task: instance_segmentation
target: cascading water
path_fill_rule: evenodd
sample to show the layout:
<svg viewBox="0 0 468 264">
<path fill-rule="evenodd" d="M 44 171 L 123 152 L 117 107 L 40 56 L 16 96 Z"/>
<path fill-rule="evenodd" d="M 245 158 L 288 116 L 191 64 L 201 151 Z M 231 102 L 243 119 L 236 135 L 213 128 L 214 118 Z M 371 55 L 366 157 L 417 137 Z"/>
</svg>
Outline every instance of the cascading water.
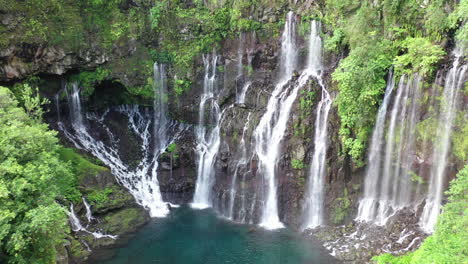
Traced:
<svg viewBox="0 0 468 264">
<path fill-rule="evenodd" d="M 245 103 L 245 100 L 246 94 L 248 90 L 252 84 L 252 82 L 250 81 L 246 81 L 245 84 L 244 84 L 240 94 L 239 94 L 237 99 L 237 103 L 241 104 Z"/>
<path fill-rule="evenodd" d="M 221 112 L 217 100 L 218 91 L 216 71 L 218 56 L 214 54 L 211 56 L 203 56 L 205 70 L 203 86 L 203 91 L 199 108 L 199 123 L 196 129 L 197 148 L 198 156 L 197 179 L 195 191 L 193 200 L 192 207 L 200 209 L 212 207 L 212 202 L 211 191 L 214 181 L 214 162 L 220 146 L 220 130 Z M 214 128 L 210 129 L 209 126 L 215 124 Z"/>
<path fill-rule="evenodd" d="M 258 158 L 258 166 L 257 175 L 263 175 L 267 189 L 264 198 L 264 202 L 260 222 L 260 226 L 269 229 L 283 228 L 283 225 L 279 219 L 278 212 L 276 182 L 276 166 L 280 144 L 285 132 L 287 122 L 292 105 L 297 95 L 299 86 L 295 88 L 288 94 L 289 90 L 286 86 L 296 66 L 297 55 L 296 36 L 296 23 L 294 13 L 288 13 L 284 31 L 282 37 L 281 54 L 279 80 L 268 102 L 267 109 L 260 121 L 253 134 L 255 143 L 255 154 Z"/>
<path fill-rule="evenodd" d="M 133 169 L 129 168 L 121 158 L 114 136 L 104 122 L 109 110 L 105 111 L 103 115 L 99 117 L 95 114 L 83 115 L 80 94 L 80 90 L 77 83 L 72 84 L 71 94 L 67 90 L 72 131 L 68 130 L 64 123 L 59 122 L 59 127 L 70 141 L 74 143 L 77 148 L 85 149 L 109 166 L 121 184 L 125 186 L 135 198 L 137 202 L 149 210 L 151 217 L 163 217 L 169 213 L 166 203 L 162 199 L 157 178 L 158 157 L 165 149 L 180 133 L 185 128 L 173 122 L 169 122 L 167 118 L 167 104 L 165 97 L 167 89 L 165 79 L 164 66 L 155 65 L 155 81 L 155 109 L 153 117 L 148 110 L 142 112 L 137 106 L 121 106 L 112 110 L 127 115 L 130 129 L 142 140 L 141 150 L 144 155 L 140 163 Z M 107 132 L 107 136 L 112 144 L 106 144 L 102 141 L 94 138 L 88 129 L 88 122 L 96 123 Z M 154 122 L 154 137 L 150 133 L 151 122 Z M 169 138 L 168 130 L 173 132 Z"/>
<path fill-rule="evenodd" d="M 315 124 L 314 144 L 315 148 L 313 153 L 309 175 L 309 178 L 304 208 L 305 220 L 303 224 L 303 228 L 313 228 L 322 224 L 324 181 L 326 167 L 327 135 L 327 129 L 329 112 L 331 107 L 332 100 L 330 95 L 323 83 L 321 76 L 323 67 L 322 62 L 322 42 L 320 36 L 320 25 L 317 21 L 312 21 L 309 48 L 308 63 L 307 68 L 303 74 L 308 76 L 300 78 L 299 83 L 302 84 L 302 78 L 308 79 L 311 76 L 317 79 L 322 89 L 322 96 L 320 101 L 317 106 L 317 110 Z"/>
<path fill-rule="evenodd" d="M 79 219 L 76 215 L 73 204 L 71 204 L 70 207 L 70 211 L 68 212 L 70 224 L 71 224 L 71 227 L 74 232 L 85 232 L 90 234 L 97 239 L 102 238 L 108 238 L 115 239 L 118 237 L 115 235 L 104 234 L 100 232 L 92 232 L 86 229 L 81 223 Z"/>
<path fill-rule="evenodd" d="M 238 49 L 238 67 L 237 65 L 238 70 L 238 74 L 237 79 L 240 80 L 244 80 L 242 87 L 240 91 L 241 92 L 237 92 L 236 99 L 236 103 L 241 104 L 245 103 L 245 99 L 248 89 L 251 87 L 252 83 L 250 80 L 245 80 L 244 67 L 242 63 L 245 53 L 244 49 L 245 33 L 241 33 L 240 43 Z M 248 48 L 247 51 L 247 69 L 251 70 L 252 68 L 252 55 L 253 51 L 252 48 Z M 255 40 L 255 36 L 253 33 L 250 39 L 250 46 L 253 46 L 254 38 Z M 248 76 L 249 72 L 247 72 Z"/>
<path fill-rule="evenodd" d="M 444 183 L 444 174 L 447 164 L 448 155 L 450 148 L 450 139 L 454 118 L 459 105 L 460 90 L 464 88 L 464 79 L 468 66 L 459 64 L 463 57 L 463 50 L 457 47 L 454 52 L 455 58 L 451 68 L 447 74 L 442 95 L 443 100 L 437 133 L 437 141 L 438 145 L 434 147 L 433 154 L 434 157 L 429 188 L 425 202 L 425 206 L 420 220 L 420 224 L 423 230 L 429 233 L 433 232 L 434 227 L 440 212 Z"/>
<path fill-rule="evenodd" d="M 90 222 L 95 218 L 92 215 L 91 207 L 90 206 L 87 202 L 85 198 L 83 196 L 82 200 L 86 210 L 86 215 L 88 223 L 92 223 Z"/>
<path fill-rule="evenodd" d="M 400 168 L 396 167 L 394 174 L 392 198 L 390 199 L 393 201 L 394 207 L 400 208 L 409 205 L 414 200 L 416 201 L 418 197 L 416 195 L 412 195 L 414 184 L 411 180 L 412 166 L 412 161 L 415 154 L 415 134 L 416 126 L 420 109 L 421 91 L 422 78 L 418 74 L 414 74 L 412 81 L 412 84 L 410 88 L 409 94 L 411 102 L 407 118 L 400 129 L 400 144 L 397 155 L 398 159 L 396 164 L 401 164 Z"/>
<path fill-rule="evenodd" d="M 364 195 L 359 204 L 357 220 L 362 221 L 370 221 L 373 219 L 376 208 L 376 197 L 378 197 L 378 182 L 381 171 L 381 160 L 384 135 L 385 123 L 385 119 L 387 112 L 387 110 L 395 84 L 393 73 L 390 72 L 388 79 L 383 102 L 378 111 L 375 128 L 372 135 L 369 154 L 368 157 L 368 166 L 365 178 Z"/>
<path fill-rule="evenodd" d="M 413 157 L 414 149 L 414 131 L 417 121 L 421 91 L 421 86 L 422 80 L 418 74 L 414 74 L 408 78 L 404 75 L 399 79 L 398 89 L 390 114 L 386 140 L 384 136 L 384 120 L 394 85 L 394 81 L 391 75 L 388 81 L 383 103 L 379 111 L 377 117 L 376 127 L 373 133 L 368 161 L 369 166 L 366 173 L 364 195 L 359 204 L 358 214 L 355 220 L 362 221 L 371 221 L 378 225 L 385 225 L 389 218 L 401 209 L 411 204 L 416 198 L 411 195 L 414 184 L 410 179 L 411 167 L 411 161 Z M 384 155 L 381 152 L 385 142 Z"/>
<path fill-rule="evenodd" d="M 250 119 L 251 113 L 249 113 L 247 117 L 247 121 L 243 129 L 242 136 L 239 147 L 241 155 L 238 160 L 234 174 L 232 178 L 230 192 L 229 208 L 228 217 L 229 219 L 233 220 L 235 219 L 234 214 L 234 209 L 235 199 L 237 191 L 237 181 L 239 170 L 247 165 L 248 161 L 247 153 L 247 149 L 245 137 L 250 124 Z M 239 219 L 245 219 L 245 199 L 243 200 L 242 207 L 239 212 Z M 242 198 L 244 199 L 246 194 L 244 188 L 243 188 Z M 243 178 L 242 182 L 245 182 L 245 178 Z M 245 176 L 245 172 L 243 175 Z"/>
<path fill-rule="evenodd" d="M 154 128 L 156 152 L 164 151 L 168 144 L 167 132 L 167 128 L 169 123 L 168 116 L 168 107 L 167 102 L 168 100 L 166 75 L 165 66 L 164 64 L 160 64 L 154 63 L 153 69 L 154 75 L 154 98 L 155 98 L 153 103 L 154 107 Z"/>
</svg>

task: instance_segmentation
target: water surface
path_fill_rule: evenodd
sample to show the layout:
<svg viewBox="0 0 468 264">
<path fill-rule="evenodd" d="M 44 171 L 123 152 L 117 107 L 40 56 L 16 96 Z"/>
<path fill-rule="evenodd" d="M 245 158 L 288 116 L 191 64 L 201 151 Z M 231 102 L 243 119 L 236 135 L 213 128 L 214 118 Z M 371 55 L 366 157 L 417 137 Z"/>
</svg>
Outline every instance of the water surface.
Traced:
<svg viewBox="0 0 468 264">
<path fill-rule="evenodd" d="M 127 244 L 113 251 L 114 255 L 106 260 L 92 261 L 92 263 L 109 264 L 217 264 L 223 263 L 236 264 L 290 264 L 313 263 L 320 264 L 337 263 L 334 259 L 316 245 L 287 229 L 268 231 L 247 225 L 236 224 L 220 218 L 211 210 L 193 210 L 186 207 L 175 209 L 167 218 L 155 219 L 137 232 L 133 238 L 129 240 Z"/>
</svg>

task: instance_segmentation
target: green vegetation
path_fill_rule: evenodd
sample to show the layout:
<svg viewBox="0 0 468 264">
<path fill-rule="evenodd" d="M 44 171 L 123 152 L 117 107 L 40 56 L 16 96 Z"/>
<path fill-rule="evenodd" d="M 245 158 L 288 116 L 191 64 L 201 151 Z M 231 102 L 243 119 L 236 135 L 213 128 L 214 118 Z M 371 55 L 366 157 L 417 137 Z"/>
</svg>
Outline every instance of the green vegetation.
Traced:
<svg viewBox="0 0 468 264">
<path fill-rule="evenodd" d="M 132 202 L 134 198 L 125 190 L 121 188 L 116 185 L 112 185 L 103 189 L 88 189 L 85 191 L 87 194 L 87 199 L 92 206 L 95 212 L 104 212 L 110 210 L 124 207 L 127 204 Z"/>
<path fill-rule="evenodd" d="M 84 96 L 90 96 L 94 91 L 94 86 L 108 77 L 110 73 L 110 71 L 101 67 L 97 67 L 94 71 L 90 72 L 88 71 L 80 72 L 79 74 L 71 76 L 69 81 L 74 81 L 78 82 L 79 85 L 84 88 L 82 92 L 80 93 Z"/>
<path fill-rule="evenodd" d="M 456 179 L 451 182 L 449 190 L 445 193 L 448 195 L 449 202 L 443 208 L 443 212 L 439 217 L 436 225 L 434 234 L 428 237 L 416 251 L 402 256 L 397 257 L 390 254 L 385 254 L 374 258 L 379 264 L 407 264 L 430 263 L 446 264 L 459 263 L 465 263 L 468 258 L 468 207 L 467 209 L 468 197 L 467 193 L 468 187 L 468 164 L 458 174 Z"/>
<path fill-rule="evenodd" d="M 464 164 L 468 163 L 468 124 L 466 121 L 466 110 L 465 112 L 461 112 L 457 115 L 456 122 L 456 126 L 452 134 L 452 144 L 453 148 L 452 151 L 454 156 Z"/>
<path fill-rule="evenodd" d="M 58 141 L 55 132 L 48 130 L 47 125 L 38 122 L 39 112 L 31 112 L 33 108 L 27 107 L 29 115 L 22 109 L 18 107 L 12 93 L 4 87 L 0 87 L 0 253 L 0 261 L 8 263 L 51 263 L 55 262 L 56 248 L 62 244 L 66 235 L 69 231 L 65 209 L 56 202 L 57 199 L 67 198 L 76 194 L 71 188 L 74 184 L 74 177 L 68 163 L 63 163 L 60 158 Z M 34 107 L 41 104 L 39 97 L 32 97 L 30 102 Z"/>
<path fill-rule="evenodd" d="M 125 208 L 127 209 L 120 210 L 116 212 L 112 212 L 104 217 L 105 228 L 104 232 L 112 234 L 121 234 L 123 230 L 135 230 L 139 226 L 145 222 L 146 214 L 145 212 L 136 208 Z"/>
<path fill-rule="evenodd" d="M 80 48 L 89 46 L 96 42 L 101 48 L 110 49 L 116 42 L 133 38 L 143 35 L 148 20 L 148 16 L 142 16 L 153 2 L 148 0 L 140 1 L 138 5 L 127 5 L 121 0 L 90 0 L 76 1 L 54 0 L 16 1 L 0 0 L 0 8 L 3 13 L 11 14 L 10 24 L 0 24 L 0 47 L 18 43 L 41 44 L 71 48 L 76 50 Z"/>
<path fill-rule="evenodd" d="M 242 14 L 249 10 L 249 5 L 244 4 L 251 1 L 236 1 L 223 3 L 223 6 L 207 6 L 201 1 L 195 1 L 193 5 L 189 5 L 183 1 L 171 0 L 163 0 L 156 5 L 151 11 L 152 15 L 152 24 L 154 29 L 158 24 L 157 32 L 164 37 L 161 46 L 161 50 L 158 50 L 158 54 L 164 54 L 164 56 L 158 56 L 168 62 L 174 63 L 175 69 L 175 74 L 180 78 L 179 81 L 183 80 L 192 73 L 195 58 L 202 53 L 210 53 L 218 46 L 221 41 L 241 31 L 246 31 L 257 30 L 261 28 L 261 24 L 251 19 L 244 18 Z M 180 88 L 182 83 L 178 83 L 179 87 L 176 93 L 179 94 L 185 89 Z M 184 33 L 179 30 L 174 30 L 174 28 L 184 28 Z"/>
<path fill-rule="evenodd" d="M 65 148 L 63 147 L 58 149 L 58 152 L 60 156 L 60 159 L 66 162 L 69 162 L 76 175 L 78 180 L 82 179 L 88 175 L 95 175 L 108 170 L 108 169 L 97 165 L 89 160 L 78 154 L 74 149 L 70 148 Z"/>
<path fill-rule="evenodd" d="M 183 94 L 184 92 L 189 90 L 193 82 L 187 79 L 181 80 L 183 79 L 175 79 L 174 82 L 174 91 L 177 96 L 179 96 Z"/>
<path fill-rule="evenodd" d="M 300 160 L 296 159 L 292 159 L 291 162 L 291 167 L 292 165 L 293 169 L 300 170 L 304 169 L 306 166 L 304 162 Z"/>
<path fill-rule="evenodd" d="M 442 0 L 436 0 L 422 3 L 416 0 L 402 1 L 384 0 L 386 1 L 327 0 L 323 19 L 333 30 L 333 35 L 325 37 L 325 48 L 330 51 L 349 50 L 348 56 L 342 60 L 333 74 L 333 79 L 336 83 L 339 93 L 335 103 L 338 107 L 338 111 L 341 121 L 340 134 L 345 152 L 351 156 L 358 167 L 364 164 L 362 158 L 367 146 L 368 139 L 374 123 L 375 115 L 385 87 L 385 78 L 389 69 L 393 66 L 397 77 L 402 74 L 409 74 L 417 72 L 431 79 L 438 63 L 445 54 L 440 44 L 449 36 L 450 32 L 458 28 L 466 17 L 467 1 L 461 1 L 456 7 L 454 12 L 449 15 L 452 10 L 446 8 L 450 1 Z M 457 36 L 465 31 L 465 25 L 458 31 Z"/>
</svg>

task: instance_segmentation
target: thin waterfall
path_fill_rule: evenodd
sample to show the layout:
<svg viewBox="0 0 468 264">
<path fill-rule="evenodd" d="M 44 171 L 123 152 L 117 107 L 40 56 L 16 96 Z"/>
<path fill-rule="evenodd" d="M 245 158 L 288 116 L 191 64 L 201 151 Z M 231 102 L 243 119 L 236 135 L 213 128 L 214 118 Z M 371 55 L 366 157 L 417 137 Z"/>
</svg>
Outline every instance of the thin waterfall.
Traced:
<svg viewBox="0 0 468 264">
<path fill-rule="evenodd" d="M 86 215 L 88 223 L 92 223 L 90 222 L 95 218 L 92 215 L 91 207 L 90 206 L 87 202 L 85 198 L 83 196 L 82 200 L 86 210 Z"/>
<path fill-rule="evenodd" d="M 155 147 L 156 151 L 164 151 L 168 144 L 167 131 L 167 127 L 169 122 L 168 117 L 168 106 L 167 102 L 168 98 L 167 87 L 167 82 L 165 66 L 164 64 L 160 64 L 154 63 L 153 69 L 154 77 L 154 99 L 153 103 L 154 107 L 154 123 L 155 143 Z"/>
<path fill-rule="evenodd" d="M 71 225 L 72 231 L 77 232 L 85 232 L 90 234 L 97 239 L 104 238 L 108 238 L 115 239 L 119 236 L 107 234 L 104 234 L 98 231 L 94 232 L 92 232 L 88 230 L 82 225 L 79 219 L 76 215 L 73 204 L 70 204 L 70 211 L 68 212 L 70 225 Z"/>
<path fill-rule="evenodd" d="M 252 82 L 250 81 L 246 81 L 244 84 L 240 93 L 238 96 L 237 101 L 237 103 L 241 104 L 245 103 L 245 100 L 246 94 L 248 90 L 252 84 Z"/>
<path fill-rule="evenodd" d="M 455 58 L 451 68 L 447 73 L 442 96 L 443 98 L 437 133 L 436 145 L 433 150 L 433 167 L 431 171 L 431 177 L 424 209 L 420 221 L 420 225 L 425 232 L 432 233 L 440 211 L 443 194 L 444 180 L 444 175 L 447 165 L 448 159 L 448 155 L 450 148 L 450 138 L 452 131 L 452 127 L 456 112 L 459 105 L 460 90 L 464 88 L 464 79 L 468 66 L 459 64 L 463 58 L 463 49 L 456 48 L 454 51 Z"/>
<path fill-rule="evenodd" d="M 237 79 L 242 80 L 243 84 L 241 90 L 236 93 L 236 103 L 240 104 L 244 104 L 246 95 L 249 88 L 251 87 L 252 83 L 248 78 L 244 72 L 243 59 L 245 55 L 245 49 L 244 45 L 245 39 L 245 33 L 241 33 L 240 39 L 240 43 L 239 45 L 237 55 L 238 53 L 238 63 L 237 67 L 238 73 Z M 247 66 L 250 71 L 252 67 L 252 55 L 253 51 L 252 48 L 247 48 Z M 250 46 L 253 46 L 253 41 L 256 35 L 252 34 L 250 42 Z M 249 75 L 249 72 L 246 73 Z"/>
<path fill-rule="evenodd" d="M 121 158 L 114 136 L 104 122 L 109 110 L 98 116 L 94 113 L 83 114 L 80 94 L 80 89 L 78 83 L 72 83 L 71 91 L 66 90 L 68 97 L 71 126 L 71 131 L 63 123 L 59 123 L 59 127 L 67 138 L 78 148 L 88 151 L 101 160 L 108 166 L 121 184 L 127 188 L 139 204 L 148 209 L 152 217 L 165 217 L 169 212 L 166 204 L 162 199 L 157 178 L 158 158 L 172 141 L 177 138 L 185 128 L 167 119 L 167 102 L 164 98 L 167 90 L 163 65 L 155 65 L 154 83 L 155 95 L 154 110 L 153 115 L 148 111 L 143 111 L 137 106 L 119 106 L 112 110 L 127 116 L 130 129 L 141 139 L 141 150 L 143 156 L 140 162 L 136 167 L 131 169 Z M 110 141 L 109 145 L 95 138 L 88 128 L 88 122 L 98 123 L 99 127 L 105 130 Z M 151 132 L 151 123 L 153 124 L 153 136 Z M 168 131 L 174 132 L 169 137 Z"/>
<path fill-rule="evenodd" d="M 248 191 L 247 193 L 246 176 L 249 172 L 250 174 L 250 169 L 251 168 L 247 167 L 249 162 L 247 155 L 247 151 L 245 139 L 245 134 L 249 128 L 250 122 L 251 113 L 249 113 L 247 118 L 247 122 L 243 130 L 243 146 L 241 150 L 242 150 L 242 157 L 241 159 L 246 167 L 246 171 L 243 172 L 240 186 L 241 190 L 241 208 L 239 212 L 239 219 L 241 223 L 245 223 L 248 213 L 248 209 L 246 206 Z M 255 196 L 253 200 L 253 205 L 254 205 L 256 198 Z M 236 171 L 238 171 L 239 167 L 240 166 L 236 167 Z M 235 202 L 235 200 L 232 201 Z M 251 219 L 253 218 L 252 216 Z"/>
<path fill-rule="evenodd" d="M 72 230 L 75 232 L 81 231 L 86 229 L 82 226 L 82 225 L 79 219 L 76 215 L 73 204 L 71 204 L 70 207 L 69 215 L 69 219 L 71 226 Z"/>
<path fill-rule="evenodd" d="M 56 109 L 55 108 L 57 115 L 57 121 L 58 123 L 61 122 L 60 109 L 60 90 L 54 97 L 54 101 Z"/>
<path fill-rule="evenodd" d="M 242 63 L 244 55 L 244 49 L 245 33 L 243 32 L 241 32 L 239 42 L 237 54 L 237 78 L 240 78 L 242 75 L 243 77 L 243 63 Z"/>
<path fill-rule="evenodd" d="M 322 57 L 322 41 L 320 37 L 320 25 L 317 21 L 312 21 L 311 26 L 311 31 L 309 47 L 308 63 L 305 75 L 311 75 L 317 79 L 321 88 L 321 99 L 317 106 L 317 110 L 315 123 L 314 150 L 311 163 L 306 197 L 304 215 L 305 213 L 305 220 L 303 224 L 303 228 L 313 228 L 322 224 L 323 213 L 324 179 L 326 172 L 326 156 L 328 136 L 327 132 L 329 111 L 330 111 L 332 100 L 330 95 L 323 83 L 321 75 L 323 66 Z"/>
<path fill-rule="evenodd" d="M 230 194 L 229 207 L 228 218 L 235 221 L 234 214 L 234 209 L 235 199 L 237 191 L 237 181 L 239 170 L 247 165 L 248 161 L 247 152 L 247 148 L 245 139 L 246 133 L 249 127 L 251 113 L 249 113 L 247 117 L 247 121 L 243 128 L 242 137 L 239 146 L 240 152 L 241 154 L 238 160 L 231 183 Z M 242 203 L 242 207 L 239 212 L 239 216 L 245 214 L 245 203 L 246 202 Z M 245 191 L 243 191 L 243 196 L 245 195 Z M 245 172 L 244 175 L 245 177 Z"/>
<path fill-rule="evenodd" d="M 375 127 L 371 138 L 370 151 L 368 157 L 368 166 L 365 178 L 364 195 L 359 203 L 358 214 L 356 220 L 363 221 L 369 221 L 373 219 L 376 208 L 376 198 L 378 194 L 379 175 L 381 174 L 381 168 L 382 148 L 384 144 L 384 139 L 385 119 L 387 112 L 387 110 L 395 83 L 393 75 L 393 72 L 390 72 L 388 79 L 383 102 L 378 111 Z"/>
<path fill-rule="evenodd" d="M 218 93 L 216 67 L 217 67 L 218 56 L 215 54 L 211 55 L 204 55 L 203 60 L 205 69 L 203 87 L 203 91 L 199 108 L 199 123 L 196 129 L 197 149 L 198 156 L 197 179 L 192 207 L 201 209 L 209 207 L 212 207 L 212 199 L 211 194 L 214 181 L 214 162 L 220 146 L 220 130 L 221 112 L 217 100 Z M 214 129 L 209 127 L 214 124 Z"/>
<path fill-rule="evenodd" d="M 285 132 L 287 122 L 292 105 L 297 95 L 297 88 L 288 94 L 287 84 L 296 66 L 297 57 L 296 34 L 296 21 L 295 16 L 292 12 L 288 12 L 287 18 L 282 38 L 279 79 L 268 102 L 267 109 L 260 121 L 253 134 L 255 142 L 255 154 L 258 158 L 258 166 L 257 175 L 262 175 L 265 181 L 266 189 L 260 222 L 260 226 L 269 229 L 281 228 L 285 226 L 280 222 L 278 214 L 277 192 L 276 179 L 276 166 L 280 144 Z"/>
</svg>

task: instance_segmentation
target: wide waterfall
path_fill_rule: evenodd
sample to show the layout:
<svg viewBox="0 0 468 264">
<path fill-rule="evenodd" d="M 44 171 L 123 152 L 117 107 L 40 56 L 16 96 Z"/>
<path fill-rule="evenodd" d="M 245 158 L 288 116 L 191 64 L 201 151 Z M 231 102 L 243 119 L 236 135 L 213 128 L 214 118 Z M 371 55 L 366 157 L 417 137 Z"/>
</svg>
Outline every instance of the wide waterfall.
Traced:
<svg viewBox="0 0 468 264">
<path fill-rule="evenodd" d="M 388 79 L 383 102 L 378 111 L 375 127 L 372 135 L 369 154 L 368 157 L 368 164 L 365 179 L 364 195 L 359 204 L 357 220 L 364 221 L 370 221 L 373 219 L 375 210 L 377 205 L 376 197 L 378 197 L 378 191 L 379 177 L 375 176 L 381 174 L 381 157 L 383 144 L 385 124 L 385 119 L 387 112 L 387 110 L 395 84 L 393 72 L 390 72 Z"/>
<path fill-rule="evenodd" d="M 413 204 L 413 208 L 417 208 L 422 188 L 421 180 L 413 179 L 415 173 L 430 174 L 429 188 L 420 221 L 421 226 L 425 232 L 432 232 L 441 206 L 444 185 L 446 181 L 445 173 L 450 145 L 450 137 L 456 112 L 460 104 L 459 99 L 467 66 L 461 64 L 462 56 L 460 51 L 455 49 L 453 66 L 446 74 L 440 109 L 440 113 L 436 115 L 439 123 L 432 149 L 432 157 L 427 157 L 419 161 L 431 160 L 432 166 L 429 171 L 414 167 L 413 161 L 417 154 L 427 156 L 429 143 L 424 141 L 420 147 L 416 142 L 416 125 L 420 118 L 421 112 L 421 102 L 423 97 L 422 84 L 422 78 L 416 74 L 409 77 L 401 76 L 391 110 L 387 111 L 391 100 L 394 83 L 393 76 L 389 77 L 383 103 L 380 108 L 377 117 L 376 126 L 373 133 L 368 160 L 368 167 L 365 179 L 364 194 L 359 204 L 358 214 L 356 220 L 360 221 L 373 222 L 378 225 L 385 225 L 390 217 L 400 210 Z M 385 138 L 385 120 L 388 121 L 387 133 Z M 435 96 L 435 84 L 429 94 Z M 437 78 L 436 83 L 441 79 Z"/>
<path fill-rule="evenodd" d="M 390 74 L 383 103 L 378 111 L 376 125 L 372 136 L 364 189 L 364 195 L 360 202 L 356 220 L 373 222 L 378 225 L 385 225 L 389 218 L 403 208 L 410 205 L 417 197 L 412 196 L 412 188 L 417 184 L 411 181 L 411 162 L 414 151 L 414 134 L 420 103 L 422 78 L 417 74 L 408 77 L 404 75 L 400 77 L 396 96 L 391 110 L 388 117 L 388 127 L 386 139 L 384 135 L 385 118 L 394 86 L 393 76 Z"/>
<path fill-rule="evenodd" d="M 322 224 L 324 187 L 324 179 L 326 171 L 326 156 L 328 135 L 327 131 L 328 123 L 328 117 L 332 102 L 331 96 L 324 85 L 321 77 L 323 65 L 322 60 L 322 42 L 320 36 L 320 25 L 317 21 L 312 21 L 311 26 L 308 61 L 307 68 L 302 75 L 310 75 L 317 79 L 321 88 L 321 99 L 317 106 L 316 118 L 315 122 L 314 149 L 310 168 L 308 184 L 306 192 L 304 208 L 305 219 L 303 224 L 303 228 L 313 228 Z M 302 78 L 309 78 L 300 76 L 300 85 L 302 82 Z"/>
<path fill-rule="evenodd" d="M 215 178 L 214 171 L 214 163 L 220 144 L 220 132 L 221 112 L 217 100 L 218 93 L 217 80 L 217 66 L 218 56 L 216 54 L 203 56 L 203 60 L 205 69 L 203 85 L 203 91 L 201 98 L 199 109 L 199 123 L 196 129 L 197 149 L 198 156 L 197 179 L 195 191 L 193 200 L 192 207 L 201 209 L 211 207 L 213 203 L 211 195 L 213 183 Z M 215 127 L 210 128 L 211 124 Z"/>
<path fill-rule="evenodd" d="M 135 198 L 137 202 L 149 210 L 151 217 L 165 217 L 169 212 L 166 204 L 162 198 L 157 177 L 158 159 L 172 141 L 179 135 L 183 128 L 174 122 L 169 122 L 167 115 L 167 94 L 165 66 L 154 64 L 154 83 L 155 95 L 153 116 L 147 109 L 143 110 L 136 106 L 121 106 L 107 110 L 101 115 L 94 113 L 84 114 L 80 94 L 80 86 L 76 83 L 72 84 L 71 91 L 65 90 L 68 95 L 69 109 L 71 124 L 71 128 L 66 127 L 65 123 L 59 122 L 59 127 L 70 141 L 74 143 L 76 147 L 88 151 L 101 160 L 109 167 L 120 183 L 126 187 Z M 128 117 L 129 127 L 141 140 L 141 151 L 143 156 L 139 164 L 134 168 L 129 168 L 119 155 L 118 145 L 112 133 L 105 123 L 106 117 L 111 110 L 118 112 Z M 109 142 L 105 142 L 95 137 L 90 128 L 90 122 L 105 130 Z M 153 133 L 151 133 L 151 125 L 153 121 Z"/>
<path fill-rule="evenodd" d="M 286 129 L 286 125 L 293 102 L 297 95 L 297 89 L 288 94 L 287 84 L 291 77 L 296 67 L 297 56 L 296 35 L 296 21 L 294 13 L 288 13 L 284 31 L 282 37 L 279 79 L 271 96 L 268 102 L 266 110 L 254 132 L 255 148 L 255 154 L 259 160 L 257 175 L 263 175 L 265 181 L 266 189 L 260 222 L 260 226 L 269 229 L 274 229 L 284 227 L 279 219 L 278 212 L 276 178 L 276 166 L 280 144 Z"/>
<path fill-rule="evenodd" d="M 440 212 L 442 199 L 445 175 L 447 164 L 448 155 L 450 148 L 450 138 L 453 124 L 456 112 L 460 104 L 459 99 L 461 91 L 465 84 L 464 79 L 468 66 L 460 63 L 463 58 L 463 50 L 457 47 L 454 52 L 455 57 L 451 68 L 447 73 L 444 86 L 442 103 L 437 134 L 436 145 L 433 150 L 433 167 L 431 171 L 431 175 L 430 182 L 424 209 L 421 217 L 420 224 L 423 229 L 427 232 L 432 232 L 438 216 Z"/>
</svg>

